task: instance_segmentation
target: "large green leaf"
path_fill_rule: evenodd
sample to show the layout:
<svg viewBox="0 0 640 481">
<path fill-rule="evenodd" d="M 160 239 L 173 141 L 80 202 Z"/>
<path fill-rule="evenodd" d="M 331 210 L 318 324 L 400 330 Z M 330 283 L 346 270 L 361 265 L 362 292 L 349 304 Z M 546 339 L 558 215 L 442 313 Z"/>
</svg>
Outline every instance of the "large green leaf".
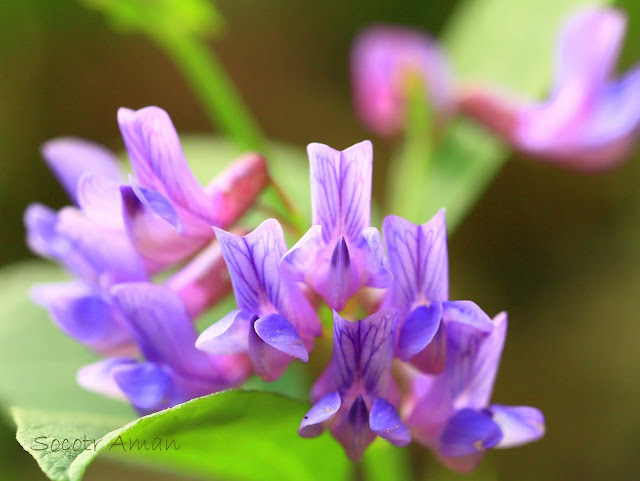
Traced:
<svg viewBox="0 0 640 481">
<path fill-rule="evenodd" d="M 350 466 L 339 445 L 327 435 L 314 440 L 306 440 L 297 436 L 296 429 L 308 406 L 304 403 L 271 393 L 251 391 L 227 391 L 190 401 L 177 407 L 144 417 L 117 429 L 118 420 L 90 416 L 53 414 L 40 411 L 16 409 L 12 412 L 18 428 L 18 441 L 38 462 L 43 471 L 52 479 L 58 481 L 78 481 L 98 454 L 107 453 L 133 462 L 150 461 L 157 465 L 187 473 L 228 480 L 267 481 L 331 480 L 336 481 L 346 478 Z M 61 449 L 53 440 L 71 440 L 64 445 L 71 448 L 75 439 L 85 440 L 101 439 L 96 445 L 86 442 L 86 450 L 76 443 L 77 451 Z"/>
<path fill-rule="evenodd" d="M 456 11 L 444 33 L 443 42 L 461 83 L 478 82 L 507 89 L 524 97 L 536 98 L 544 94 L 550 83 L 554 54 L 553 47 L 560 24 L 574 9 L 582 5 L 607 4 L 608 0 L 585 1 L 579 0 L 542 0 L 533 4 L 527 0 L 466 0 Z M 431 160 L 427 182 L 422 193 L 417 193 L 416 202 L 424 206 L 423 215 L 426 220 L 441 208 L 446 206 L 449 229 L 453 230 L 473 206 L 508 157 L 509 149 L 470 122 L 459 120 L 449 129 L 439 150 Z"/>
</svg>

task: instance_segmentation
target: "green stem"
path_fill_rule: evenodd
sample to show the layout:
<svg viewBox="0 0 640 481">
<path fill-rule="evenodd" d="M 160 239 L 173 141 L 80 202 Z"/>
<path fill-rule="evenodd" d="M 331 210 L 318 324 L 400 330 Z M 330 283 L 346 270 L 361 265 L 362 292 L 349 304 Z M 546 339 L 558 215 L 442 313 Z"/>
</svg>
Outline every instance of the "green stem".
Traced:
<svg viewBox="0 0 640 481">
<path fill-rule="evenodd" d="M 227 134 L 242 148 L 257 150 L 264 150 L 266 144 L 259 129 L 214 53 L 199 39 L 187 36 L 173 36 L 162 38 L 154 38 L 179 67 L 195 92 L 211 121 Z"/>
</svg>

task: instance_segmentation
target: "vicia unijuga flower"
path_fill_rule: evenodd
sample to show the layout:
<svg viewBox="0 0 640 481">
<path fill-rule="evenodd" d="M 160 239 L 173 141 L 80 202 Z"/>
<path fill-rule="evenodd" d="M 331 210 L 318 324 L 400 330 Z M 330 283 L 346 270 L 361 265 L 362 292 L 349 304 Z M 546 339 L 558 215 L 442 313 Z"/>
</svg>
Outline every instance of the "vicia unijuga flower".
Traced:
<svg viewBox="0 0 640 481">
<path fill-rule="evenodd" d="M 163 264 L 170 264 L 184 259 L 200 249 L 213 239 L 212 226 L 227 228 L 241 217 L 268 183 L 268 177 L 264 158 L 256 154 L 249 154 L 239 159 L 205 188 L 201 187 L 189 168 L 176 131 L 167 112 L 157 107 L 147 107 L 137 111 L 121 108 L 118 113 L 118 120 L 135 176 L 131 185 L 122 188 L 126 228 L 137 250 L 147 259 Z"/>
<path fill-rule="evenodd" d="M 446 349 L 446 324 L 451 319 L 474 326 L 482 332 L 492 331 L 492 325 L 488 316 L 476 305 L 470 301 L 449 301 L 449 285 L 447 239 L 445 213 L 442 209 L 428 222 L 422 225 L 416 225 L 397 216 L 387 216 L 384 221 L 383 230 L 389 253 L 389 259 L 394 278 L 393 283 L 387 292 L 383 307 L 397 310 L 399 318 L 399 325 L 396 354 L 401 359 L 409 362 L 425 373 L 438 373 L 444 369 Z"/>
<path fill-rule="evenodd" d="M 467 323 L 452 319 L 446 323 L 446 363 L 444 371 L 438 375 L 415 375 L 407 405 L 407 424 L 416 440 L 432 448 L 448 467 L 461 471 L 469 471 L 476 467 L 487 449 L 513 447 L 539 439 L 545 433 L 544 418 L 540 411 L 532 407 L 489 404 L 506 335 L 507 317 L 504 312 L 492 319 L 492 330 L 487 332 Z"/>
<path fill-rule="evenodd" d="M 113 397 L 125 397 L 139 413 L 146 414 L 164 409 L 197 397 L 240 385 L 250 375 L 250 365 L 243 356 L 222 356 L 210 355 L 195 348 L 197 333 L 180 297 L 167 287 L 142 282 L 119 284 L 112 289 L 112 295 L 117 305 L 121 310 L 134 339 L 142 354 L 143 360 L 127 357 L 114 357 L 83 367 L 78 373 L 78 382 L 85 388 Z"/>
<path fill-rule="evenodd" d="M 285 255 L 282 262 L 282 274 L 298 281 L 303 281 L 321 296 L 332 309 L 341 310 L 349 299 L 363 286 L 383 288 L 390 284 L 391 278 L 381 236 L 378 230 L 370 225 L 371 192 L 373 152 L 371 142 L 365 141 L 354 145 L 341 152 L 323 144 L 313 143 L 307 147 L 310 164 L 312 211 L 312 226 L 307 232 Z"/>
<path fill-rule="evenodd" d="M 607 169 L 616 166 L 628 156 L 638 137 L 640 126 L 640 66 L 636 66 L 619 78 L 615 78 L 615 70 L 626 27 L 626 16 L 620 11 L 612 8 L 590 7 L 577 12 L 567 21 L 559 35 L 556 46 L 555 79 L 551 95 L 542 103 L 516 101 L 502 93 L 478 87 L 474 87 L 463 93 L 460 101 L 461 109 L 506 140 L 524 153 L 560 166 L 587 171 Z"/>
<path fill-rule="evenodd" d="M 252 232 L 242 238 L 217 228 L 215 231 L 228 267 L 238 307 L 202 333 L 197 344 L 199 349 L 218 354 L 247 353 L 253 364 L 255 371 L 260 377 L 271 381 L 280 377 L 288 365 L 296 358 L 306 362 L 313 344 L 313 339 L 320 334 L 320 323 L 315 311 L 294 280 L 281 276 L 280 261 L 287 250 L 282 227 L 275 219 L 268 219 Z"/>
<path fill-rule="evenodd" d="M 326 423 L 332 433 L 343 446 L 351 461 L 358 461 L 366 448 L 377 435 L 398 446 L 410 444 L 411 438 L 396 409 L 399 399 L 399 392 L 391 374 L 397 319 L 394 311 L 380 311 L 364 319 L 355 322 L 347 321 L 334 311 L 333 316 L 334 336 L 334 352 L 328 368 L 320 377 L 313 388 L 312 397 L 315 404 L 304 417 L 299 428 L 299 434 L 304 437 L 320 436 Z"/>
<path fill-rule="evenodd" d="M 425 34 L 416 30 L 406 28 L 387 26 L 379 26 L 366 29 L 355 39 L 351 61 L 351 72 L 355 109 L 364 124 L 373 132 L 384 137 L 393 136 L 403 130 L 407 117 L 407 105 L 412 94 L 412 89 L 418 88 L 433 110 L 444 115 L 453 110 L 455 96 L 451 72 L 445 56 L 437 42 Z"/>
</svg>

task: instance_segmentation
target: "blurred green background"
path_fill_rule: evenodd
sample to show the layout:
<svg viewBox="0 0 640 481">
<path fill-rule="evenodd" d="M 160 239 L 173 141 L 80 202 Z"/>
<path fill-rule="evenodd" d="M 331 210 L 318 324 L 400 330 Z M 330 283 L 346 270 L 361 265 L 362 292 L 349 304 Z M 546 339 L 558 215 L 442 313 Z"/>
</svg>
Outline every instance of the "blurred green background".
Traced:
<svg viewBox="0 0 640 481">
<path fill-rule="evenodd" d="M 614 172 L 601 175 L 579 175 L 513 157 L 450 241 L 452 298 L 473 299 L 489 313 L 507 310 L 510 316 L 510 330 L 494 397 L 498 403 L 536 405 L 546 413 L 548 434 L 541 442 L 518 449 L 489 453 L 480 474 L 462 479 L 622 481 L 638 479 L 640 470 L 640 248 L 640 159 L 636 158 Z M 211 132 L 211 128 L 196 99 L 173 64 L 144 37 L 115 34 L 100 15 L 71 0 L 0 0 L 0 209 L 3 225 L 0 241 L 0 265 L 27 258 L 21 214 L 28 202 L 37 201 L 59 208 L 67 199 L 41 160 L 38 150 L 43 141 L 63 134 L 85 137 L 121 150 L 115 112 L 120 105 L 135 108 L 156 104 L 168 110 L 180 132 Z M 211 43 L 269 138 L 302 146 L 317 140 L 341 149 L 371 135 L 360 126 L 352 109 L 348 72 L 350 42 L 357 30 L 375 21 L 413 25 L 437 34 L 458 2 L 404 2 L 269 0 L 222 0 L 216 3 L 226 20 L 224 36 Z M 3 426 L 0 432 L 0 466 L 13 466 L 21 475 L 17 479 L 43 479 L 34 462 L 12 439 L 13 431 Z M 86 480 L 179 479 L 100 461 L 90 468 Z M 629 2 L 623 6 L 631 16 L 623 67 L 640 58 L 640 6 L 634 12 Z M 374 189 L 381 192 L 390 147 L 374 139 L 376 165 Z M 459 479 L 438 469 L 434 462 L 424 479 Z"/>
</svg>

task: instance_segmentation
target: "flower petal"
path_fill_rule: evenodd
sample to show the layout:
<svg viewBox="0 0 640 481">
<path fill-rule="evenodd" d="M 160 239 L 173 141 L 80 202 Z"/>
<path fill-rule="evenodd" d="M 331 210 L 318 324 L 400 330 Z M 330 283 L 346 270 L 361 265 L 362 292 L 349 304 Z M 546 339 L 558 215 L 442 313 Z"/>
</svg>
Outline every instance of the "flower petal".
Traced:
<svg viewBox="0 0 640 481">
<path fill-rule="evenodd" d="M 299 435 L 304 438 L 310 438 L 315 437 L 321 434 L 323 429 L 321 424 L 335 415 L 341 405 L 341 398 L 339 392 L 332 392 L 325 395 L 317 401 L 304 417 L 301 422 L 298 431 Z"/>
<path fill-rule="evenodd" d="M 208 356 L 195 348 L 196 332 L 181 300 L 174 292 L 163 286 L 146 283 L 122 283 L 111 289 L 114 300 L 123 312 L 131 331 L 146 359 L 150 361 L 171 366 L 181 373 L 206 377 L 210 375 L 212 366 Z"/>
<path fill-rule="evenodd" d="M 113 229 L 124 229 L 120 191 L 119 190 L 119 184 L 108 178 L 100 176 L 91 172 L 86 172 L 80 176 L 77 185 L 77 201 L 83 213 L 90 219 L 99 225 Z"/>
<path fill-rule="evenodd" d="M 369 287 L 380 288 L 387 288 L 392 284 L 393 278 L 390 265 L 385 252 L 384 244 L 380 232 L 375 227 L 368 227 L 362 231 L 361 236 L 356 246 L 356 254 L 362 256 L 360 271 L 361 277 L 366 271 L 367 277 L 363 280 L 363 284 Z"/>
<path fill-rule="evenodd" d="M 172 388 L 172 383 L 169 375 L 154 363 L 136 363 L 138 364 L 119 365 L 112 369 L 114 379 L 120 389 L 126 396 L 134 407 L 141 413 L 148 413 L 160 410 L 168 406 Z"/>
<path fill-rule="evenodd" d="M 439 328 L 442 315 L 442 307 L 440 303 L 433 303 L 429 306 L 422 305 L 416 308 L 409 314 L 399 330 L 397 348 L 397 354 L 400 359 L 407 361 L 425 349 L 435 336 Z"/>
<path fill-rule="evenodd" d="M 77 371 L 76 380 L 79 386 L 89 391 L 98 393 L 112 398 L 125 400 L 127 398 L 114 379 L 113 372 L 116 367 L 121 366 L 132 366 L 138 364 L 134 358 L 112 357 L 84 366 Z"/>
<path fill-rule="evenodd" d="M 288 355 L 299 359 L 304 362 L 308 361 L 309 356 L 302 339 L 293 325 L 283 317 L 277 314 L 273 314 L 257 319 L 254 324 L 254 328 L 257 335 L 266 343 L 270 346 Z"/>
<path fill-rule="evenodd" d="M 489 407 L 493 420 L 501 427 L 503 435 L 502 439 L 496 448 L 506 448 L 519 446 L 539 439 L 545 434 L 545 421 L 543 413 L 536 408 L 524 406 L 509 406 L 494 404 Z"/>
<path fill-rule="evenodd" d="M 317 263 L 317 257 L 319 252 L 325 245 L 322 234 L 322 226 L 316 225 L 311 227 L 295 245 L 290 248 L 283 257 L 280 265 L 281 273 L 291 279 L 298 281 L 305 281 L 305 277 L 313 275 Z"/>
<path fill-rule="evenodd" d="M 153 106 L 134 111 L 122 107 L 118 112 L 118 121 L 131 162 L 132 167 L 140 185 L 166 195 L 173 202 L 188 211 L 198 215 L 214 224 L 211 214 L 214 210 L 212 199 L 208 197 L 190 170 L 182 150 L 178 136 L 169 116 L 164 110 Z"/>
<path fill-rule="evenodd" d="M 414 302 L 435 301 L 444 301 L 448 299 L 448 263 L 445 214 L 442 209 L 428 222 L 422 225 L 416 225 L 397 216 L 387 216 L 383 223 L 383 230 L 389 253 L 389 258 L 394 280 L 389 297 L 389 302 L 402 311 L 406 312 Z"/>
<path fill-rule="evenodd" d="M 184 302 L 190 317 L 194 319 L 207 309 L 215 305 L 232 291 L 231 283 L 219 243 L 213 242 L 197 254 L 195 258 L 168 280 L 165 285 L 178 294 Z"/>
<path fill-rule="evenodd" d="M 138 252 L 146 259 L 160 265 L 166 265 L 178 262 L 191 255 L 204 246 L 213 237 L 213 233 L 209 228 L 207 234 L 194 237 L 182 236 L 169 222 L 157 215 L 140 200 L 131 186 L 122 186 L 121 191 L 124 220 L 128 236 Z"/>
<path fill-rule="evenodd" d="M 248 353 L 253 365 L 256 374 L 266 381 L 273 381 L 277 379 L 284 373 L 288 366 L 295 358 L 273 347 L 263 340 L 256 332 L 255 328 L 256 316 L 254 316 L 250 322 L 249 335 L 249 344 Z"/>
<path fill-rule="evenodd" d="M 441 321 L 437 330 L 429 344 L 421 351 L 411 358 L 410 363 L 424 373 L 429 374 L 439 374 L 444 370 L 446 363 L 447 337 L 446 326 Z"/>
<path fill-rule="evenodd" d="M 390 403 L 384 399 L 380 398 L 376 398 L 372 406 L 369 418 L 369 423 L 370 427 L 373 432 L 397 446 L 407 446 L 411 441 L 411 436 L 407 427 L 403 424 L 395 407 Z"/>
<path fill-rule="evenodd" d="M 48 141 L 41 148 L 42 155 L 50 168 L 54 173 L 73 201 L 77 203 L 77 191 L 78 181 L 82 175 L 87 172 L 116 183 L 122 181 L 122 176 L 117 157 L 107 149 L 102 146 L 86 140 L 69 137 L 63 137 Z"/>
<path fill-rule="evenodd" d="M 322 225 L 325 243 L 343 233 L 348 240 L 356 240 L 363 229 L 370 226 L 371 185 L 373 154 L 371 141 L 363 141 L 341 152 L 323 144 L 313 143 L 308 145 L 307 150 L 310 161 L 310 165 L 313 225 Z"/>
<path fill-rule="evenodd" d="M 151 189 L 149 189 L 132 182 L 131 187 L 133 191 L 142 204 L 152 212 L 169 223 L 179 234 L 182 233 L 182 224 L 178 214 L 169 200 L 161 194 Z"/>
<path fill-rule="evenodd" d="M 466 456 L 483 452 L 490 448 L 494 447 L 499 443 L 502 438 L 502 432 L 497 423 L 493 421 L 490 415 L 484 411 L 478 411 L 471 409 L 462 409 L 455 414 L 449 421 L 440 438 L 439 453 L 444 457 L 459 457 Z"/>
<path fill-rule="evenodd" d="M 369 413 L 365 402 L 362 395 L 358 395 L 353 402 L 347 414 L 343 416 L 339 423 L 337 422 L 332 424 L 332 432 L 336 438 L 343 446 L 348 457 L 351 461 L 356 462 L 360 460 L 366 448 L 374 439 L 375 435 L 371 430 L 369 426 Z"/>
<path fill-rule="evenodd" d="M 195 344 L 198 349 L 214 354 L 227 355 L 244 352 L 248 351 L 249 322 L 249 317 L 242 310 L 233 310 L 220 320 L 209 327 L 203 332 L 199 336 Z"/>
<path fill-rule="evenodd" d="M 47 308 L 54 322 L 67 334 L 78 341 L 102 353 L 113 353 L 121 351 L 126 345 L 131 343 L 131 336 L 116 311 L 105 299 L 88 286 L 79 282 L 39 285 L 34 286 L 31 292 L 32 297 L 35 302 Z"/>
</svg>

